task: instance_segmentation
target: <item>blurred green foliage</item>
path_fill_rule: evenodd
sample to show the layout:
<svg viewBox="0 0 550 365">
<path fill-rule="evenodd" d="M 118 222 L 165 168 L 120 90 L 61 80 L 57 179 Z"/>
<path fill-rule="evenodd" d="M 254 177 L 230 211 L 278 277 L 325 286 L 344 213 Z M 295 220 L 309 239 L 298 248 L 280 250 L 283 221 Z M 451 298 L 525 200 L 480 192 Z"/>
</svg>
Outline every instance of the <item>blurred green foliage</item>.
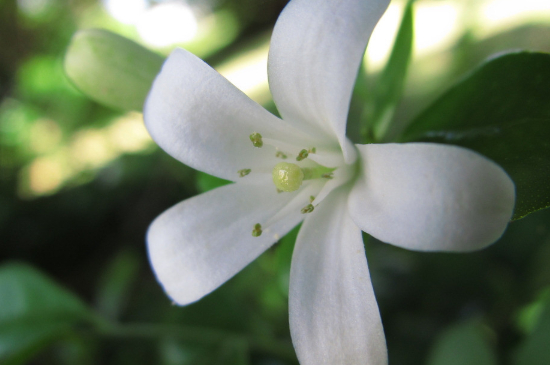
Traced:
<svg viewBox="0 0 550 365">
<path fill-rule="evenodd" d="M 8 364 L 216 364 L 282 365 L 295 363 L 288 327 L 288 278 L 296 228 L 256 261 L 218 290 L 197 303 L 182 308 L 171 305 L 150 271 L 144 241 L 147 226 L 161 211 L 183 199 L 228 183 L 184 166 L 161 151 L 144 134 L 139 114 L 123 114 L 94 102 L 74 88 L 63 73 L 63 56 L 73 34 L 83 27 L 103 27 L 140 42 L 135 28 L 118 22 L 107 14 L 99 1 L 64 2 L 60 0 L 0 0 L 0 279 L 0 362 Z M 550 211 L 544 210 L 512 223 L 500 242 L 483 251 L 464 255 L 410 252 L 372 240 L 367 242 L 367 255 L 387 338 L 390 363 L 407 365 L 472 364 L 542 365 L 550 362 L 550 329 L 548 295 L 550 284 Z M 348 133 L 351 140 L 360 141 L 365 116 L 374 113 L 380 121 L 377 139 L 383 134 L 387 119 L 394 123 L 384 138 L 391 139 L 450 86 L 492 54 L 518 48 L 549 52 L 549 24 L 523 24 L 486 37 L 478 37 L 466 22 L 456 45 L 422 57 L 413 55 L 409 63 L 407 41 L 414 18 L 405 16 L 391 63 L 399 64 L 381 72 L 361 71 L 350 110 Z M 262 46 L 286 0 L 222 0 L 209 2 L 196 0 L 189 3 L 207 10 L 210 28 L 186 46 L 213 66 L 244 58 Z M 542 131 L 510 132 L 509 147 L 531 148 L 533 139 L 547 142 L 547 122 Z M 522 69 L 525 75 L 516 82 L 530 81 L 533 69 Z M 265 106 L 276 113 L 272 100 L 265 100 Z M 160 48 L 154 50 L 166 56 L 169 49 Z M 434 68 L 437 76 L 425 71 Z M 406 83 L 401 79 L 408 69 Z"/>
</svg>

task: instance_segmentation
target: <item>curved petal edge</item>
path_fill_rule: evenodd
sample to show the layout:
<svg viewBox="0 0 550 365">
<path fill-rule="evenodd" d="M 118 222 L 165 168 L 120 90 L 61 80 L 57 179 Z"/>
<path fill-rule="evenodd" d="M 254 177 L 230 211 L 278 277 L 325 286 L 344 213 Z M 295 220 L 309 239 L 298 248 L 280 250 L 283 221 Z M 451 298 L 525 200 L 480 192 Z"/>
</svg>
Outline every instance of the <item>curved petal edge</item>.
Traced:
<svg viewBox="0 0 550 365">
<path fill-rule="evenodd" d="M 362 171 L 349 196 L 349 210 L 352 218 L 361 229 L 382 241 L 408 249 L 426 251 L 470 251 L 480 249 L 496 241 L 503 233 L 512 216 L 515 199 L 515 185 L 502 168 L 490 160 L 470 150 L 455 146 L 426 143 L 357 145 L 361 160 Z"/>
</svg>

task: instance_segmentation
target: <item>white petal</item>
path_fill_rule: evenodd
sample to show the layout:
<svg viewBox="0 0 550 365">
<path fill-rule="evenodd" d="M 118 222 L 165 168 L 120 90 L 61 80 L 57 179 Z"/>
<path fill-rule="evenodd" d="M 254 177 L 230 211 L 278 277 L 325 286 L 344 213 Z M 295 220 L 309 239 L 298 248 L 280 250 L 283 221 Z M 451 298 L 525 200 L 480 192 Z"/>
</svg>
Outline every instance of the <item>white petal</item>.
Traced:
<svg viewBox="0 0 550 365">
<path fill-rule="evenodd" d="M 352 218 L 361 229 L 380 240 L 409 249 L 427 251 L 468 251 L 482 248 L 494 242 L 501 236 L 512 216 L 515 198 L 515 186 L 503 169 L 488 159 L 472 151 L 455 146 L 424 143 L 357 145 L 362 159 L 362 172 L 349 197 L 349 207 Z"/>
<path fill-rule="evenodd" d="M 258 132 L 265 138 L 282 140 L 299 146 L 298 150 L 314 143 L 310 138 L 268 112 L 249 98 L 204 62 L 192 54 L 182 49 L 175 49 L 168 58 L 153 85 L 144 107 L 144 118 L 146 126 L 155 141 L 168 153 L 189 166 L 219 177 L 235 181 L 238 177 L 237 171 L 246 168 L 254 170 L 260 169 L 269 171 L 278 162 L 275 158 L 275 150 L 273 146 L 254 147 L 249 139 L 250 134 Z"/>
<path fill-rule="evenodd" d="M 346 206 L 346 197 L 347 189 L 339 189 L 328 196 L 304 222 L 297 239 L 292 261 L 290 281 L 289 304 L 290 326 L 293 342 L 301 365 L 382 365 L 387 363 L 387 354 L 383 329 L 367 266 L 361 232 L 349 217 Z"/>
<path fill-rule="evenodd" d="M 279 111 L 285 120 L 315 128 L 323 128 L 328 135 L 336 135 L 345 153 L 347 163 L 351 162 L 354 150 L 346 141 L 345 135 L 347 115 L 353 87 L 361 60 L 368 40 L 376 24 L 389 4 L 389 0 L 293 0 L 285 8 L 277 21 L 273 34 L 270 47 L 268 69 L 270 88 Z"/>
<path fill-rule="evenodd" d="M 162 213 L 150 226 L 147 237 L 150 261 L 158 279 L 169 296 L 178 304 L 187 304 L 195 301 L 214 290 L 247 265 L 303 219 L 300 208 L 307 205 L 308 193 L 302 190 L 292 193 L 277 193 L 272 183 L 264 182 L 258 184 L 236 183 L 216 189 L 184 201 Z M 253 238 L 252 231 L 256 223 L 262 224 L 268 221 L 289 204 L 296 206 L 288 214 L 265 227 L 261 236 Z M 294 200 L 304 194 L 302 201 Z"/>
</svg>

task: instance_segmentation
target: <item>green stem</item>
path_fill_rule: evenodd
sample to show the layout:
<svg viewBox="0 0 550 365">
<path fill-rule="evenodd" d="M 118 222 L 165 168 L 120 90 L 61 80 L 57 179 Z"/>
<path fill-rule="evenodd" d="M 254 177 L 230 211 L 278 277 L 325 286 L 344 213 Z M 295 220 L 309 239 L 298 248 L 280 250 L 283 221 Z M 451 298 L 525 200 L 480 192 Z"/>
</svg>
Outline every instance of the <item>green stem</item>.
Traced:
<svg viewBox="0 0 550 365">
<path fill-rule="evenodd" d="M 221 330 L 200 327 L 152 324 L 146 324 L 136 323 L 132 324 L 116 325 L 98 328 L 96 333 L 103 337 L 123 339 L 160 339 L 169 337 L 178 339 L 184 341 L 206 344 L 218 344 L 228 340 L 233 340 L 244 341 L 249 345 L 250 349 L 272 355 L 295 364 L 298 364 L 294 349 L 290 342 L 277 340 L 258 336 L 245 335 Z"/>
</svg>

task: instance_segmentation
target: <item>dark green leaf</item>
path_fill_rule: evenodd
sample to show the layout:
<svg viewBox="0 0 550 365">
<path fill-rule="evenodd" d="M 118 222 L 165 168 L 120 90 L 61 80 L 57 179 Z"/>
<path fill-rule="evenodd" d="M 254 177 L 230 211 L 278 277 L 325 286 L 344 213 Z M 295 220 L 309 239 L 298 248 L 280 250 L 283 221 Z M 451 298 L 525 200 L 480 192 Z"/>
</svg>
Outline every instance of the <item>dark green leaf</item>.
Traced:
<svg viewBox="0 0 550 365">
<path fill-rule="evenodd" d="M 550 55 L 538 53 L 521 52 L 503 56 L 489 61 L 449 90 L 424 112 L 412 122 L 401 141 L 420 141 L 452 144 L 469 148 L 488 157 L 503 167 L 515 182 L 517 199 L 513 219 L 519 219 L 530 213 L 550 206 L 550 115 L 550 99 L 547 88 L 550 83 Z"/>
<path fill-rule="evenodd" d="M 99 311 L 106 317 L 112 319 L 118 319 L 121 312 L 128 300 L 132 286 L 135 282 L 137 278 L 137 273 L 140 268 L 140 263 L 138 255 L 133 250 L 124 250 L 117 254 L 106 269 L 100 282 L 97 295 L 97 306 Z"/>
<path fill-rule="evenodd" d="M 495 353 L 488 340 L 487 332 L 482 325 L 476 322 L 471 322 L 452 326 L 444 331 L 437 340 L 428 358 L 427 365 L 496 365 L 497 361 Z"/>
<path fill-rule="evenodd" d="M 413 0 L 409 0 L 407 4 L 404 13 L 391 55 L 387 64 L 377 82 L 371 102 L 372 107 L 367 108 L 369 112 L 366 118 L 374 138 L 374 140 L 379 141 L 383 139 L 387 132 L 393 118 L 394 112 L 401 96 L 413 48 L 413 35 L 414 31 L 413 14 Z"/>
<path fill-rule="evenodd" d="M 76 297 L 33 268 L 24 264 L 12 263 L 3 266 L 0 270 L 0 360 L 4 363 L 14 364 L 23 362 L 38 350 L 66 334 L 70 330 L 71 325 L 86 319 L 91 319 L 92 315 L 82 302 Z"/>
<path fill-rule="evenodd" d="M 471 129 L 503 124 L 528 119 L 550 119 L 550 98 L 548 94 L 548 86 L 550 82 L 550 54 L 526 52 L 509 53 L 489 60 L 459 82 L 438 99 L 411 123 L 404 134 L 406 140 L 414 140 L 431 131 L 462 131 Z"/>
</svg>

